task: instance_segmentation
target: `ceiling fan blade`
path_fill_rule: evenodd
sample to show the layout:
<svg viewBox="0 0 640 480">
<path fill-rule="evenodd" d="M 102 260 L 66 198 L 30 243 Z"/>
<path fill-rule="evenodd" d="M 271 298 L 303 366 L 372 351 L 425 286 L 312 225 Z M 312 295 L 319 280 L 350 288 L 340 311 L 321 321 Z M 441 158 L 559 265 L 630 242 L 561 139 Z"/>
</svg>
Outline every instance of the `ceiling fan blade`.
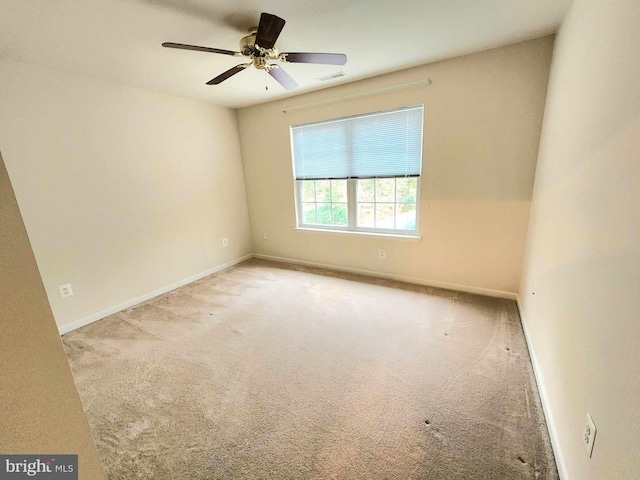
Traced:
<svg viewBox="0 0 640 480">
<path fill-rule="evenodd" d="M 214 48 L 197 46 L 177 43 L 170 42 L 166 42 L 162 44 L 163 47 L 179 49 L 198 51 L 212 53 L 225 54 L 223 55 L 241 56 L 240 52 Z"/>
<path fill-rule="evenodd" d="M 268 73 L 277 81 L 287 90 L 295 89 L 298 85 L 296 81 L 283 69 L 277 65 L 270 65 Z"/>
<path fill-rule="evenodd" d="M 284 19 L 268 13 L 262 13 L 260 19 L 259 25 L 257 30 L 255 43 L 259 46 L 265 49 L 269 49 L 273 48 L 286 22 Z"/>
<path fill-rule="evenodd" d="M 293 52 L 295 53 L 282 53 L 280 56 L 283 61 L 291 63 L 304 63 L 321 64 L 342 65 L 346 65 L 347 58 L 345 54 L 325 53 Z"/>
<path fill-rule="evenodd" d="M 248 64 L 240 64 L 226 71 L 209 81 L 206 85 L 217 85 L 234 75 L 247 68 L 251 64 L 247 63 Z"/>
</svg>

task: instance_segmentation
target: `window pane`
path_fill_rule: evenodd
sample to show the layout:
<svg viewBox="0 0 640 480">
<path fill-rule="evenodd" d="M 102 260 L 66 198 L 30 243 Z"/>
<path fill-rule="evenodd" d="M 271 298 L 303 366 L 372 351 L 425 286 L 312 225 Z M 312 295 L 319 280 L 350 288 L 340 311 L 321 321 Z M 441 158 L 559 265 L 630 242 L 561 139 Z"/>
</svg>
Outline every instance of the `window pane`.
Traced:
<svg viewBox="0 0 640 480">
<path fill-rule="evenodd" d="M 345 226 L 348 225 L 347 203 L 340 203 L 338 204 L 332 204 L 332 209 L 334 226 L 335 225 Z"/>
<path fill-rule="evenodd" d="M 374 179 L 364 179 L 360 180 L 357 180 L 357 192 L 358 190 L 357 199 L 358 202 L 372 202 L 375 200 L 374 195 Z"/>
<path fill-rule="evenodd" d="M 323 180 L 315 182 L 316 192 L 316 202 L 331 202 L 331 180 Z"/>
<path fill-rule="evenodd" d="M 376 228 L 394 229 L 394 204 L 384 204 L 376 203 L 376 220 L 375 224 Z"/>
<path fill-rule="evenodd" d="M 317 203 L 317 223 L 323 225 L 333 225 L 332 218 L 332 212 L 331 203 Z"/>
<path fill-rule="evenodd" d="M 302 181 L 302 202 L 315 202 L 315 198 L 314 181 Z"/>
<path fill-rule="evenodd" d="M 376 202 L 395 202 L 395 179 L 390 178 L 388 179 L 376 179 Z"/>
<path fill-rule="evenodd" d="M 347 180 L 331 180 L 332 188 L 332 195 L 331 202 L 347 202 Z"/>
<path fill-rule="evenodd" d="M 396 178 L 396 202 L 401 203 L 416 203 L 417 183 L 417 178 Z"/>
<path fill-rule="evenodd" d="M 358 203 L 357 221 L 357 225 L 361 227 L 366 227 L 373 228 L 375 225 L 375 205 L 372 203 Z"/>
<path fill-rule="evenodd" d="M 397 204 L 396 209 L 396 229 L 409 230 L 416 230 L 416 204 Z"/>
<path fill-rule="evenodd" d="M 315 203 L 303 203 L 303 218 L 305 224 L 317 224 L 316 215 L 316 207 Z"/>
</svg>

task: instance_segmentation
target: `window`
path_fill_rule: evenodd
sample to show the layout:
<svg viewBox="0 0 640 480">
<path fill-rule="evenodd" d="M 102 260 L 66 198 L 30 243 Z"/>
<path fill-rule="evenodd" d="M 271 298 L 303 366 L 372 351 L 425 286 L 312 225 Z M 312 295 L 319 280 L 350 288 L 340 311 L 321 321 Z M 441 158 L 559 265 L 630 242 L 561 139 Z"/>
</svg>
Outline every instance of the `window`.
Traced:
<svg viewBox="0 0 640 480">
<path fill-rule="evenodd" d="M 341 230 L 415 235 L 418 230 L 419 187 L 422 163 L 422 136 L 423 106 L 418 106 L 292 127 L 291 131 L 296 189 L 296 202 L 298 226 L 331 230 Z"/>
</svg>

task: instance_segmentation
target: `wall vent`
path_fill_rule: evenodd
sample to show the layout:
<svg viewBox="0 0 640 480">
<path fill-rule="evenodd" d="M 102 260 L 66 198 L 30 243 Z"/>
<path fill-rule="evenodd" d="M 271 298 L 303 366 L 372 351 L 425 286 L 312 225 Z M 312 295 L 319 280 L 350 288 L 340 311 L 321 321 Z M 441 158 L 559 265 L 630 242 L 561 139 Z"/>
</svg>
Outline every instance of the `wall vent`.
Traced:
<svg viewBox="0 0 640 480">
<path fill-rule="evenodd" d="M 344 72 L 342 71 L 321 77 L 318 77 L 317 80 L 322 81 L 327 81 L 347 76 L 348 75 Z"/>
</svg>

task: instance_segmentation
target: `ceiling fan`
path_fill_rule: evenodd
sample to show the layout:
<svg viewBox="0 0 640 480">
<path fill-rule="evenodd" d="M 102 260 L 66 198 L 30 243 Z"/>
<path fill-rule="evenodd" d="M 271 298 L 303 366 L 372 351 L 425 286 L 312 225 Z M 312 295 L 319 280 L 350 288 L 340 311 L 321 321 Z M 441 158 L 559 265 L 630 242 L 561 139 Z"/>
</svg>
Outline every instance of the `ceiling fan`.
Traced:
<svg viewBox="0 0 640 480">
<path fill-rule="evenodd" d="M 280 65 L 268 62 L 277 61 L 285 63 L 300 63 L 344 65 L 348 59 L 345 54 L 326 53 L 292 52 L 280 53 L 275 45 L 278 38 L 285 24 L 285 20 L 275 15 L 262 12 L 258 27 L 251 28 L 248 35 L 240 39 L 240 51 L 235 51 L 168 42 L 163 43 L 162 47 L 190 50 L 228 55 L 247 58 L 249 63 L 240 64 L 226 71 L 209 81 L 206 85 L 217 85 L 252 65 L 258 69 L 266 71 L 270 75 L 287 90 L 295 89 L 298 84 Z"/>
</svg>

